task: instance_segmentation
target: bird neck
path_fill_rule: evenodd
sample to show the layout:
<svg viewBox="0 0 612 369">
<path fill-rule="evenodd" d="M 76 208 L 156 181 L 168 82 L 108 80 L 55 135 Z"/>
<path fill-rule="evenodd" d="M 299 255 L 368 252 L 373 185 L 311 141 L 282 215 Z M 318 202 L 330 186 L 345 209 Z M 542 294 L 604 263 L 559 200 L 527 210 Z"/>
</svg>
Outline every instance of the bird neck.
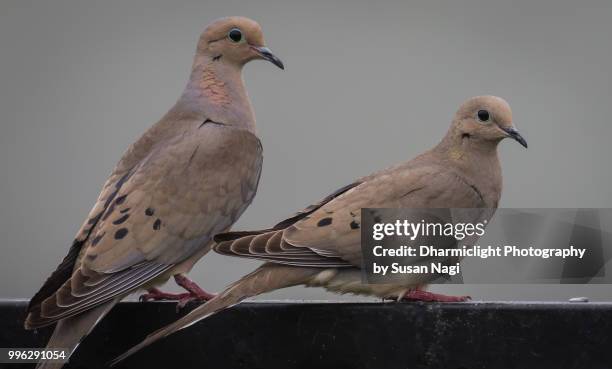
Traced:
<svg viewBox="0 0 612 369">
<path fill-rule="evenodd" d="M 486 141 L 477 139 L 473 137 L 464 137 L 462 132 L 451 128 L 447 134 L 439 144 L 432 149 L 432 153 L 442 160 L 449 163 L 461 173 L 473 184 L 484 192 L 490 194 L 490 198 L 486 198 L 488 207 L 496 207 L 501 195 L 502 183 L 502 175 L 497 148 L 499 141 Z"/>
<path fill-rule="evenodd" d="M 218 58 L 214 58 L 207 55 L 196 55 L 189 81 L 181 97 L 177 103 L 176 107 L 183 111 L 188 111 L 202 116 L 206 119 L 247 130 L 255 133 L 255 118 L 253 109 L 242 78 L 242 66 Z"/>
</svg>

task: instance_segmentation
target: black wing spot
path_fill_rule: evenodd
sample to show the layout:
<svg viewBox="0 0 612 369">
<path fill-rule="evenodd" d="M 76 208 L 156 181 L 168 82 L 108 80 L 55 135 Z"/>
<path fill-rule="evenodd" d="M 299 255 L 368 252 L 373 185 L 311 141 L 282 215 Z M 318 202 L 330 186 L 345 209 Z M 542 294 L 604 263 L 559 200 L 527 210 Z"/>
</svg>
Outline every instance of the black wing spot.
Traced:
<svg viewBox="0 0 612 369">
<path fill-rule="evenodd" d="M 150 208 L 145 209 L 145 215 L 149 216 L 153 216 L 155 211 L 154 209 L 149 207 Z"/>
<path fill-rule="evenodd" d="M 114 221 L 113 222 L 114 225 L 118 225 L 123 223 L 128 219 L 130 215 L 128 214 L 126 214 L 119 218 Z"/>
<path fill-rule="evenodd" d="M 304 219 L 308 219 L 305 217 L 311 214 L 318 209 L 335 198 L 338 197 L 361 184 L 361 182 L 355 182 L 341 188 L 330 195 L 326 197 L 320 202 L 316 204 L 312 205 L 301 211 L 297 213 L 293 216 L 278 223 L 274 227 L 274 229 L 281 229 L 286 228 L 290 226 L 298 221 Z"/>
<path fill-rule="evenodd" d="M 121 204 L 125 202 L 127 195 L 127 194 L 121 196 L 116 198 L 109 206 L 101 219 L 104 221 L 113 213 L 116 206 Z"/>
<path fill-rule="evenodd" d="M 98 221 L 101 217 L 104 211 L 99 212 L 97 215 L 93 217 L 88 220 L 88 224 L 91 225 L 97 223 Z"/>
<path fill-rule="evenodd" d="M 360 227 L 359 223 L 357 223 L 354 219 L 350 224 L 350 228 L 353 229 L 359 229 Z"/>
<path fill-rule="evenodd" d="M 221 54 L 214 56 L 212 60 L 215 61 L 216 61 L 220 60 L 223 55 Z"/>
<path fill-rule="evenodd" d="M 332 219 L 331 217 L 327 217 L 322 219 L 317 223 L 317 226 L 321 227 L 330 225 L 331 223 L 332 225 Z"/>
<path fill-rule="evenodd" d="M 84 238 L 79 240 L 75 240 L 70 248 L 68 253 L 61 263 L 30 301 L 27 308 L 27 312 L 32 312 L 35 307 L 40 306 L 43 300 L 54 294 L 71 276 L 74 268 L 74 265 L 79 256 L 83 246 L 88 238 L 92 235 L 93 227 L 84 231 Z M 97 223 L 101 218 L 103 213 L 106 211 L 121 187 L 128 180 L 132 173 L 131 169 L 115 184 L 113 193 L 104 200 L 103 210 L 94 218 L 95 220 L 92 224 Z"/>
<path fill-rule="evenodd" d="M 121 212 L 122 214 L 127 212 L 131 209 L 130 208 L 127 208 L 120 210 L 120 214 Z"/>
<path fill-rule="evenodd" d="M 161 227 L 161 219 L 157 218 L 153 225 L 153 229 L 155 230 L 159 230 Z"/>
<path fill-rule="evenodd" d="M 128 229 L 126 228 L 121 228 L 115 232 L 114 238 L 118 240 L 124 238 L 128 233 Z"/>
<path fill-rule="evenodd" d="M 101 234 L 99 234 L 92 240 L 91 245 L 93 247 L 97 245 L 101 240 L 104 237 L 105 233 Z"/>
<path fill-rule="evenodd" d="M 103 216 L 102 216 L 101 220 L 104 221 L 114 212 L 116 205 L 115 203 L 112 203 L 107 209 Z"/>
</svg>

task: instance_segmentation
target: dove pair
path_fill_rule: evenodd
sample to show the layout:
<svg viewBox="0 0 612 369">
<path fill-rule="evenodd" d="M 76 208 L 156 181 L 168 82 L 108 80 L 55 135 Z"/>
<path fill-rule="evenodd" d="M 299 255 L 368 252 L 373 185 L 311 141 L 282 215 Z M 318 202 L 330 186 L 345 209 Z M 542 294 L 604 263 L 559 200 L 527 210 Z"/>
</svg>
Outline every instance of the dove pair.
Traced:
<svg viewBox="0 0 612 369">
<path fill-rule="evenodd" d="M 465 297 L 442 296 L 424 291 L 422 282 L 408 281 L 402 284 L 365 285 L 361 281 L 360 209 L 369 207 L 456 208 L 496 208 L 501 195 L 502 179 L 496 145 L 509 136 L 526 147 L 526 142 L 513 127 L 511 109 L 504 100 L 491 96 L 473 97 L 460 107 L 447 134 L 438 145 L 414 159 L 359 179 L 266 230 L 226 233 L 250 203 L 256 192 L 262 165 L 262 147 L 255 130 L 255 117 L 241 77 L 242 66 L 253 59 L 265 59 L 283 69 L 283 64 L 264 44 L 261 28 L 252 20 L 241 17 L 219 19 L 208 26 L 200 38 L 189 82 L 175 106 L 128 149 L 105 184 L 98 199 L 65 258 L 30 302 L 25 327 L 31 329 L 58 323 L 47 346 L 75 349 L 79 343 L 117 302 L 129 294 L 142 289 L 149 290 L 143 299 L 176 299 L 182 304 L 192 299 L 209 300 L 184 317 L 152 334 L 117 360 L 122 359 L 157 340 L 250 297 L 277 289 L 296 285 L 319 286 L 334 292 L 412 299 L 446 301 L 464 301 Z M 195 263 L 212 248 L 220 254 L 264 260 L 265 264 L 215 296 L 207 293 L 185 276 Z M 166 294 L 155 287 L 171 278 L 188 291 L 183 294 Z M 38 367 L 58 367 L 62 364 L 42 363 Z"/>
</svg>

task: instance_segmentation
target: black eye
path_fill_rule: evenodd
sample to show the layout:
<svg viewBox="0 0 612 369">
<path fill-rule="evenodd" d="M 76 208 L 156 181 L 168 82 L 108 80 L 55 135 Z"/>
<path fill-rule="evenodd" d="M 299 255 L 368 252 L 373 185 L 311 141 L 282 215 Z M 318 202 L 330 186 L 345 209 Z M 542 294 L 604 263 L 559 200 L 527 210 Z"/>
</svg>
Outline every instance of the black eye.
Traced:
<svg viewBox="0 0 612 369">
<path fill-rule="evenodd" d="M 237 28 L 233 28 L 228 32 L 228 36 L 232 41 L 237 43 L 241 41 L 242 39 L 242 32 Z"/>
<path fill-rule="evenodd" d="M 490 119 L 490 115 L 488 111 L 486 110 L 479 110 L 477 113 L 477 117 L 479 121 L 484 122 L 488 122 Z"/>
</svg>

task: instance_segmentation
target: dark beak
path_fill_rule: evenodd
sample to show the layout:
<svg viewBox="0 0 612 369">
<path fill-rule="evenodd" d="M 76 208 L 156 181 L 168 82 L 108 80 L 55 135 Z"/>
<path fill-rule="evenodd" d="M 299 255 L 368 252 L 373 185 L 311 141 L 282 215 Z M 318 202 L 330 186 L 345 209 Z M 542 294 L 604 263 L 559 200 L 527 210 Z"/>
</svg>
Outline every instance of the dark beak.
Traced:
<svg viewBox="0 0 612 369">
<path fill-rule="evenodd" d="M 503 127 L 505 128 L 500 127 L 501 129 L 507 133 L 509 137 L 515 140 L 519 143 L 524 147 L 527 148 L 528 146 L 526 141 L 514 127 Z"/>
<path fill-rule="evenodd" d="M 252 49 L 262 58 L 272 63 L 281 69 L 284 70 L 284 65 L 282 61 L 272 53 L 270 49 L 266 47 L 262 46 L 251 46 Z"/>
</svg>

